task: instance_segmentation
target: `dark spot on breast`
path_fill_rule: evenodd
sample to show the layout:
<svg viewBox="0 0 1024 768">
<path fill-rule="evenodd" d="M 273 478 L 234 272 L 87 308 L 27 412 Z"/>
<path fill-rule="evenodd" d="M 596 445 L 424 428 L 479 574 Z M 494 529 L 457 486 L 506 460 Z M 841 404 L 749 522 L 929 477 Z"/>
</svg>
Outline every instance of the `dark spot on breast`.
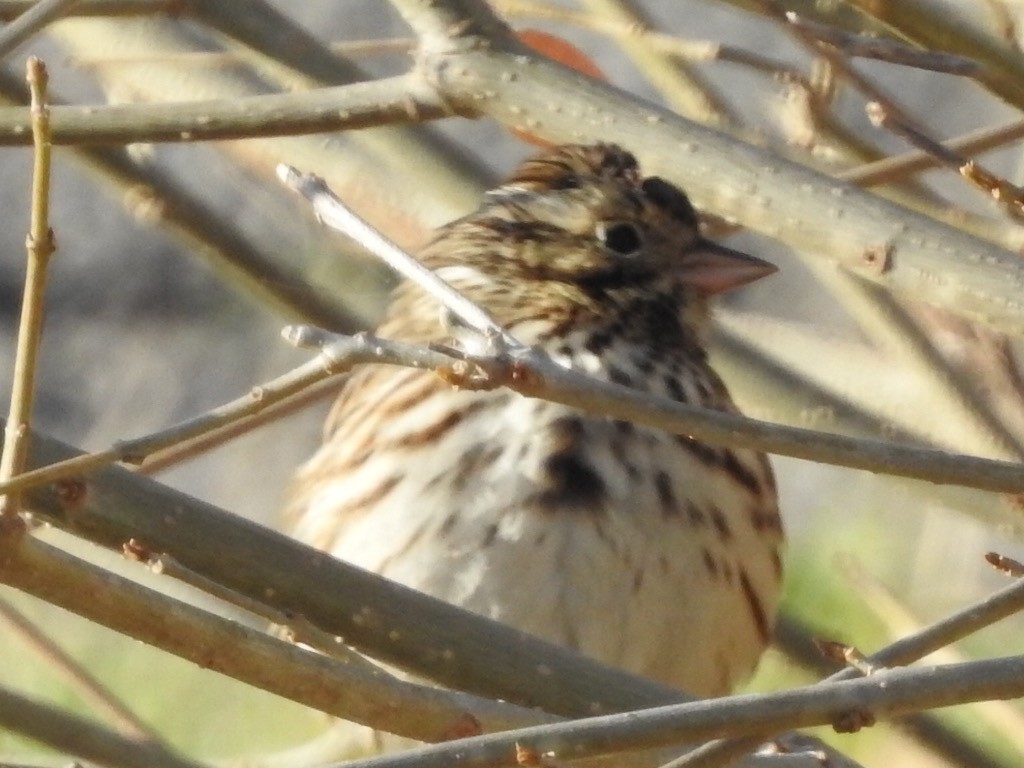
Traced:
<svg viewBox="0 0 1024 768">
<path fill-rule="evenodd" d="M 585 349 L 595 355 L 599 355 L 611 345 L 614 335 L 612 329 L 606 328 L 600 331 L 596 331 L 588 336 L 585 341 Z"/>
<path fill-rule="evenodd" d="M 492 444 L 488 447 L 486 443 L 481 443 L 461 453 L 459 459 L 451 470 L 444 472 L 433 478 L 425 487 L 429 489 L 435 487 L 443 480 L 449 484 L 449 490 L 454 493 L 461 493 L 473 482 L 478 482 L 481 473 L 500 458 L 504 448 L 502 444 Z"/>
<path fill-rule="evenodd" d="M 609 442 L 609 445 L 613 458 L 619 465 L 623 466 L 628 462 L 627 451 L 627 440 L 618 435 L 613 435 Z"/>
<path fill-rule="evenodd" d="M 731 478 L 737 481 L 753 495 L 759 495 L 762 489 L 760 480 L 755 472 L 754 472 L 741 462 L 735 452 L 728 450 L 723 450 L 721 460 L 723 469 L 729 474 Z"/>
<path fill-rule="evenodd" d="M 650 354 L 639 354 L 633 356 L 632 359 L 634 365 L 641 374 L 649 375 L 654 371 L 656 360 L 655 356 Z"/>
<path fill-rule="evenodd" d="M 615 421 L 614 424 L 616 430 L 624 437 L 632 434 L 636 428 L 631 422 L 625 421 Z"/>
<path fill-rule="evenodd" d="M 448 513 L 438 530 L 438 537 L 442 538 L 450 534 L 453 530 L 459 519 L 459 514 L 456 510 Z"/>
<path fill-rule="evenodd" d="M 716 394 L 713 389 L 709 384 L 707 380 L 702 377 L 698 377 L 695 382 L 700 401 L 704 405 L 713 405 L 717 399 Z"/>
<path fill-rule="evenodd" d="M 732 585 L 734 580 L 733 567 L 727 559 L 723 557 L 723 558 L 719 560 L 719 569 L 723 575 L 727 584 Z"/>
<path fill-rule="evenodd" d="M 575 508 L 598 508 L 606 497 L 605 484 L 595 470 L 575 454 L 557 454 L 549 457 L 544 463 L 544 489 L 537 495 L 537 501 L 543 506 L 553 509 L 566 507 Z"/>
<path fill-rule="evenodd" d="M 685 505 L 685 511 L 688 521 L 693 528 L 705 528 L 708 524 L 707 518 L 703 511 L 694 502 L 687 501 Z"/>
<path fill-rule="evenodd" d="M 606 497 L 606 487 L 604 481 L 587 461 L 584 455 L 584 425 L 581 418 L 574 416 L 565 416 L 553 421 L 545 431 L 545 446 L 547 455 L 542 461 L 542 471 L 541 488 L 534 498 L 538 504 L 549 509 L 568 508 L 587 508 L 596 509 L 602 505 Z"/>
<path fill-rule="evenodd" d="M 755 626 L 764 644 L 768 643 L 771 638 L 771 626 L 767 614 L 759 597 L 753 587 L 746 571 L 741 569 L 739 578 L 742 591 L 745 597 Z"/>
<path fill-rule="evenodd" d="M 675 495 L 672 486 L 672 480 L 666 471 L 662 470 L 655 475 L 655 486 L 661 508 L 662 513 L 664 517 L 673 517 L 679 512 Z"/>
<path fill-rule="evenodd" d="M 717 579 L 719 574 L 716 560 L 707 548 L 702 548 L 702 557 L 705 568 L 711 577 Z"/>
<path fill-rule="evenodd" d="M 708 514 L 713 525 L 720 538 L 724 542 L 729 540 L 734 536 L 726 518 L 722 510 L 715 506 L 708 507 Z"/>
<path fill-rule="evenodd" d="M 664 376 L 664 386 L 670 398 L 678 402 L 687 402 L 687 397 L 684 389 L 676 376 L 670 375 Z"/>
<path fill-rule="evenodd" d="M 493 544 L 498 534 L 498 524 L 492 523 L 486 527 L 481 543 L 481 548 L 487 548 Z"/>
<path fill-rule="evenodd" d="M 632 382 L 631 377 L 619 368 L 612 365 L 608 365 L 606 371 L 610 381 L 625 386 L 631 386 Z"/>
<path fill-rule="evenodd" d="M 550 451 L 557 453 L 576 450 L 579 446 L 584 433 L 583 421 L 577 416 L 564 416 L 552 421 L 547 430 L 547 435 L 550 441 Z"/>
<path fill-rule="evenodd" d="M 773 509 L 763 509 L 759 507 L 754 507 L 749 512 L 749 517 L 752 528 L 757 531 L 774 533 L 780 535 L 783 533 L 782 521 L 778 513 Z"/>
<path fill-rule="evenodd" d="M 759 496 L 762 492 L 762 483 L 757 473 L 744 464 L 735 452 L 727 449 L 720 449 L 683 435 L 674 435 L 674 439 L 679 446 L 683 448 L 705 465 L 709 467 L 719 467 L 734 480 L 754 496 Z"/>
<path fill-rule="evenodd" d="M 683 435 L 675 434 L 673 438 L 679 446 L 691 453 L 696 458 L 706 465 L 711 466 L 719 463 L 718 451 L 714 448 L 693 438 Z"/>
</svg>

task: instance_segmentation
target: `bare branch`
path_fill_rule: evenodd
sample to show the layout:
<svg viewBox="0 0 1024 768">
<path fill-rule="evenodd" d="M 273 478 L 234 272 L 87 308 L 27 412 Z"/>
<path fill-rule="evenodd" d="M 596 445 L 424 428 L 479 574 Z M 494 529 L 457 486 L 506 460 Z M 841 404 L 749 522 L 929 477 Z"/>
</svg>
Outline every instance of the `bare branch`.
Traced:
<svg viewBox="0 0 1024 768">
<path fill-rule="evenodd" d="M 775 694 L 741 695 L 518 730 L 414 750 L 396 756 L 347 762 L 347 768 L 450 768 L 496 768 L 513 762 L 517 746 L 544 756 L 581 758 L 695 741 L 723 735 L 758 734 L 766 730 L 833 724 L 849 712 L 869 712 L 882 719 L 910 712 L 991 698 L 1010 698 L 1024 695 L 1024 656 L 943 666 L 888 670 L 867 678 L 799 688 Z"/>
<path fill-rule="evenodd" d="M 790 23 L 798 26 L 824 43 L 834 46 L 849 56 L 874 59 L 911 67 L 945 73 L 968 76 L 973 76 L 982 69 L 976 61 L 957 55 L 916 49 L 894 40 L 848 33 L 830 26 L 810 21 L 796 13 L 788 12 L 786 16 Z"/>
<path fill-rule="evenodd" d="M 26 242 L 27 264 L 13 373 L 12 392 L 0 461 L 0 482 L 8 480 L 23 470 L 28 450 L 28 431 L 32 416 L 38 355 L 42 337 L 44 301 L 50 261 L 56 247 L 49 220 L 51 152 L 50 109 L 47 101 L 48 75 L 45 63 L 32 56 L 27 63 L 27 77 L 31 93 L 32 136 L 33 140 L 33 172 L 30 229 Z M 22 527 L 16 517 L 20 510 L 20 495 L 16 492 L 0 496 L 0 532 L 19 533 Z"/>
<path fill-rule="evenodd" d="M 426 78 L 437 86 L 445 102 L 458 112 L 485 113 L 517 129 L 552 141 L 613 141 L 635 149 L 648 172 L 660 174 L 682 186 L 698 204 L 754 230 L 767 232 L 804 253 L 836 262 L 900 295 L 935 304 L 1011 333 L 1024 333 L 1024 304 L 1018 301 L 1019 286 L 1024 284 L 1024 263 L 1015 255 L 920 214 L 885 201 L 858 188 L 690 122 L 650 104 L 639 106 L 635 98 L 517 49 L 507 50 L 492 42 L 454 52 L 425 49 L 420 59 Z M 881 248 L 892 255 L 881 270 L 873 257 Z"/>
<path fill-rule="evenodd" d="M 0 688 L 0 724 L 7 730 L 18 733 L 58 750 L 98 764 L 120 768 L 200 768 L 200 764 L 180 756 L 161 744 L 144 738 L 132 738 L 118 734 L 104 727 L 51 706 L 34 701 L 5 688 Z"/>
<path fill-rule="evenodd" d="M 417 76 L 404 75 L 372 82 L 318 89 L 314 91 L 243 97 L 207 101 L 154 104 L 128 104 L 99 107 L 60 106 L 51 110 L 52 142 L 57 145 L 128 143 L 142 141 L 184 142 L 274 135 L 279 136 L 308 134 L 441 118 L 451 113 L 422 82 Z M 20 146 L 30 141 L 27 109 L 0 109 L 0 146 Z"/>
<path fill-rule="evenodd" d="M 155 742 L 159 740 L 156 733 L 121 701 L 100 681 L 50 639 L 47 634 L 5 600 L 0 597 L 0 619 L 13 635 L 17 636 L 53 670 L 90 703 L 111 718 L 119 732 L 126 736 Z"/>
<path fill-rule="evenodd" d="M 521 350 L 526 347 L 499 325 L 482 309 L 466 299 L 432 271 L 423 266 L 406 252 L 348 208 L 327 186 L 322 178 L 312 174 L 303 174 L 290 166 L 278 166 L 278 178 L 290 188 L 298 192 L 311 202 L 318 219 L 326 225 L 355 239 L 401 275 L 414 282 L 439 300 L 443 306 L 483 336 L 507 350 Z"/>
<path fill-rule="evenodd" d="M 13 21 L 6 25 L 0 33 L 0 58 L 5 58 L 9 55 L 19 46 L 30 38 L 48 24 L 65 14 L 80 0 L 39 0 Z"/>
<path fill-rule="evenodd" d="M 168 596 L 75 557 L 31 536 L 7 551 L 0 565 L 0 581 L 124 634 L 150 644 L 212 670 L 327 713 L 420 740 L 434 741 L 446 738 L 456 724 L 471 716 L 482 730 L 499 730 L 547 720 L 543 715 L 503 703 L 399 680 L 368 664 L 356 664 L 315 653 Z M 263 591 L 282 582 L 273 580 L 264 583 Z"/>
</svg>

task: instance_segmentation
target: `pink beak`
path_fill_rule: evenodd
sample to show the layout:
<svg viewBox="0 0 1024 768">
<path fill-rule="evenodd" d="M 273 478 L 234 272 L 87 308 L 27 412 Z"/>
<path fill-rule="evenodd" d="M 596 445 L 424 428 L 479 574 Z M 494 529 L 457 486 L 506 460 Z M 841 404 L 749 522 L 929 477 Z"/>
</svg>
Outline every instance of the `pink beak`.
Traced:
<svg viewBox="0 0 1024 768">
<path fill-rule="evenodd" d="M 709 295 L 728 291 L 767 276 L 777 271 L 778 267 L 768 262 L 702 238 L 695 242 L 685 253 L 677 268 L 677 273 L 683 281 Z"/>
</svg>

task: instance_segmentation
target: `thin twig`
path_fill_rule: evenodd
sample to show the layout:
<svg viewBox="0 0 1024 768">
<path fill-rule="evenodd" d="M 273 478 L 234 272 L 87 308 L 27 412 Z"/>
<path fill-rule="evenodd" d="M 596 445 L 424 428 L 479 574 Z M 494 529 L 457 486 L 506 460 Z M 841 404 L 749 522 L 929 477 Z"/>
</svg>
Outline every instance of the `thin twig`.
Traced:
<svg viewBox="0 0 1024 768">
<path fill-rule="evenodd" d="M 317 89 L 313 91 L 159 104 L 122 104 L 99 107 L 68 106 L 54 107 L 52 111 L 52 140 L 55 145 L 129 143 L 133 141 L 186 142 L 219 139 L 298 135 L 422 121 L 449 116 L 451 112 L 419 78 L 402 75 L 371 82 Z M 19 146 L 27 143 L 28 119 L 17 110 L 8 110 L 0 116 L 0 146 Z"/>
<path fill-rule="evenodd" d="M 314 360 L 253 389 L 246 395 L 196 417 L 143 437 L 118 442 L 104 450 L 79 456 L 65 462 L 24 473 L 0 485 L 0 493 L 6 493 L 89 473 L 116 462 L 141 463 L 150 455 L 204 436 L 217 433 L 292 396 L 324 378 L 323 360 Z M 431 358 L 436 363 L 443 358 Z"/>
<path fill-rule="evenodd" d="M 783 723 L 786 728 L 833 724 L 840 712 L 868 712 L 885 719 L 918 710 L 1000 697 L 1009 698 L 1024 695 L 1024 657 L 1011 657 L 944 666 L 887 670 L 869 678 L 804 687 L 773 694 L 741 695 L 517 730 L 413 750 L 400 755 L 347 762 L 346 768 L 496 768 L 513 762 L 517 747 L 544 756 L 581 758 L 657 747 L 703 739 L 726 732 L 736 735 L 773 730 Z"/>
<path fill-rule="evenodd" d="M 959 450 L 1002 460 L 1018 462 L 1024 458 L 1024 445 L 992 410 L 965 373 L 953 367 L 936 347 L 933 339 L 893 296 L 876 285 L 848 273 L 831 269 L 819 261 L 803 259 L 815 276 L 830 290 L 867 336 L 892 360 L 898 360 L 919 383 L 919 396 L 933 395 L 943 406 L 945 417 L 958 436 L 956 446 Z"/>
<path fill-rule="evenodd" d="M 766 451 L 892 474 L 904 474 L 911 456 L 928 457 L 918 468 L 927 473 L 927 478 L 913 470 L 912 476 L 941 483 L 961 483 L 965 478 L 965 466 L 985 460 L 957 457 L 954 461 L 944 452 L 915 448 L 902 448 L 876 441 L 866 441 L 765 423 L 648 396 L 625 387 L 602 382 L 553 364 L 541 351 L 525 348 L 513 339 L 512 359 L 503 359 L 503 354 L 472 360 L 495 376 L 489 386 L 507 386 L 521 393 L 572 405 L 608 416 L 649 424 L 666 430 L 727 445 L 753 447 Z M 293 168 L 279 169 L 283 180 L 311 200 L 321 221 L 363 241 L 363 232 L 369 232 L 368 248 L 381 241 L 386 248 L 379 255 L 477 330 L 494 338 L 501 331 L 487 314 L 362 222 L 318 177 L 301 174 Z M 1016 487 L 1024 485 L 1024 466 L 1004 463 L 999 471 Z M 653 420 L 646 408 L 634 409 L 626 405 L 626 399 L 638 404 L 643 401 L 656 408 L 667 421 Z M 345 337 L 336 336 L 338 353 L 351 354 L 351 342 Z M 685 409 L 695 417 L 684 426 L 673 418 Z M 401 364 L 400 357 L 413 351 L 399 345 L 388 347 L 400 355 L 390 362 Z M 332 336 L 326 333 L 317 337 L 321 348 Z M 735 426 L 730 429 L 724 426 L 730 419 Z M 444 369 L 456 362 L 450 359 Z M 933 471 L 941 464 L 943 471 Z"/>
<path fill-rule="evenodd" d="M 878 20 L 894 33 L 926 49 L 962 55 L 977 61 L 983 68 L 976 79 L 990 91 L 1020 109 L 1024 109 L 1024 69 L 1019 52 L 1014 46 L 1007 45 L 976 25 L 965 23 L 961 15 L 942 5 L 925 0 L 900 0 L 896 2 L 879 3 L 875 0 L 846 0 L 848 5 L 870 18 Z"/>
<path fill-rule="evenodd" d="M 326 713 L 421 740 L 434 741 L 442 738 L 470 714 L 486 732 L 548 721 L 543 714 L 478 697 L 399 680 L 367 664 L 351 664 L 310 651 L 169 596 L 76 557 L 31 536 L 0 562 L 0 581 L 133 638 L 141 640 L 197 664 Z M 0 725 L 9 724 L 3 720 L 0 705 Z"/>
<path fill-rule="evenodd" d="M 958 154 L 947 146 L 931 138 L 921 131 L 890 114 L 887 106 L 873 101 L 867 105 L 866 110 L 869 118 L 874 125 L 885 128 L 904 139 L 917 148 L 932 155 L 941 164 L 954 170 L 1001 205 L 1005 211 L 1019 221 L 1024 221 L 1024 189 L 989 171 L 975 161 Z"/>
<path fill-rule="evenodd" d="M 378 230 L 357 215 L 332 192 L 321 177 L 311 174 L 304 174 L 289 166 L 279 165 L 278 177 L 286 186 L 302 195 L 312 204 L 315 214 L 322 223 L 354 239 L 377 256 L 398 273 L 427 290 L 441 302 L 443 306 L 487 339 L 499 345 L 498 350 L 522 350 L 526 347 L 494 321 L 486 311 L 469 301 L 433 272 L 422 265 Z"/>
<path fill-rule="evenodd" d="M 183 9 L 177 4 L 178 0 L 80 0 L 78 4 L 69 15 L 76 17 L 103 16 L 123 17 L 128 16 L 153 16 L 182 13 Z M 0 20 L 10 22 L 23 15 L 35 5 L 38 0 L 0 0 Z"/>
<path fill-rule="evenodd" d="M 873 666 L 894 667 L 909 664 L 999 621 L 1024 610 L 1024 580 L 1019 580 L 999 591 L 881 649 L 868 657 L 866 661 Z M 754 749 L 771 734 L 767 731 L 741 740 L 722 740 L 709 742 L 661 768 L 718 768 L 729 764 L 733 759 Z M 825 683 L 853 678 L 859 673 L 850 669 L 844 669 L 825 679 Z"/>
<path fill-rule="evenodd" d="M 642 25 L 526 0 L 500 0 L 491 3 L 507 15 L 525 15 L 568 24 L 598 33 L 618 42 L 633 40 L 641 42 L 643 46 L 665 55 L 675 57 L 691 63 L 725 62 L 742 65 L 784 81 L 800 83 L 804 87 L 811 88 L 808 79 L 797 69 L 783 60 L 715 40 L 701 39 L 686 39 Z"/>
<path fill-rule="evenodd" d="M 920 631 L 923 623 L 901 599 L 852 557 L 844 557 L 839 562 L 840 568 L 864 603 L 884 625 L 887 636 L 911 635 Z M 1024 718 L 1014 704 L 1001 701 L 979 702 L 976 708 L 978 721 L 986 723 L 1019 752 L 1024 755 Z M 931 652 L 930 662 L 935 663 L 958 663 L 971 658 L 951 642 Z"/>
<path fill-rule="evenodd" d="M 39 0 L 22 14 L 6 25 L 0 31 L 0 59 L 5 58 L 16 48 L 51 22 L 66 14 L 80 0 Z"/>
<path fill-rule="evenodd" d="M 661 51 L 649 45 L 641 34 L 618 37 L 619 46 L 657 89 L 668 104 L 679 113 L 704 124 L 722 126 L 737 126 L 740 118 L 709 82 L 684 59 L 667 56 Z M 622 28 L 641 30 L 650 28 L 651 24 L 647 14 L 638 7 L 638 3 L 627 0 L 584 0 L 583 4 L 591 16 Z"/>
<path fill-rule="evenodd" d="M 21 472 L 25 464 L 28 448 L 28 431 L 32 415 L 37 359 L 42 332 L 46 282 L 50 258 L 56 247 L 49 221 L 50 165 L 51 148 L 47 88 L 48 76 L 44 62 L 32 56 L 27 63 L 27 78 L 31 91 L 32 129 L 34 153 L 31 218 L 27 244 L 28 258 L 14 369 L 11 400 L 0 467 L 0 482 L 7 480 Z M 15 519 L 20 507 L 20 499 L 16 492 L 0 497 L 0 529 L 17 530 L 19 526 Z"/>
<path fill-rule="evenodd" d="M 66 63 L 80 71 L 90 72 L 103 71 L 109 68 L 166 63 L 184 67 L 196 67 L 204 70 L 211 67 L 222 67 L 237 66 L 246 61 L 247 57 L 238 51 L 196 51 L 192 52 L 121 55 L 112 51 L 109 55 L 99 56 L 82 55 L 70 57 Z M 415 38 L 395 38 L 335 41 L 327 44 L 330 50 L 340 56 L 351 57 L 408 53 L 416 47 Z"/>
<path fill-rule="evenodd" d="M 1011 576 L 1018 578 L 1024 577 L 1024 565 L 1019 561 L 1001 554 L 993 552 L 988 552 L 985 557 L 986 561 L 996 569 Z"/>
<path fill-rule="evenodd" d="M 321 402 L 326 399 L 336 395 L 341 385 L 339 381 L 326 380 L 267 405 L 258 412 L 242 416 L 238 420 L 149 454 L 137 468 L 138 473 L 150 476 L 155 475 L 181 463 L 192 460 L 241 436 Z"/>
<path fill-rule="evenodd" d="M 48 636 L 5 599 L 0 596 L 0 618 L 12 633 L 20 637 L 26 645 L 48 663 L 50 668 L 56 672 L 83 697 L 113 720 L 119 733 L 128 737 L 156 741 L 160 738 L 156 733 L 86 669 L 54 643 Z"/>
<path fill-rule="evenodd" d="M 890 183 L 908 175 L 925 171 L 942 165 L 940 158 L 936 153 L 919 149 L 863 165 L 837 174 L 839 178 L 867 187 Z M 984 128 L 944 142 L 940 145 L 952 152 L 967 156 L 983 152 L 1024 138 L 1024 120 L 1016 119 L 1008 123 L 992 128 Z"/>
<path fill-rule="evenodd" d="M 916 49 L 896 40 L 851 33 L 833 27 L 808 20 L 793 12 L 786 12 L 786 18 L 790 23 L 799 27 L 826 44 L 836 47 L 848 56 L 874 59 L 925 70 L 973 77 L 982 70 L 978 63 L 968 58 L 953 54 Z"/>
<path fill-rule="evenodd" d="M 336 636 L 323 632 L 300 616 L 294 616 L 276 609 L 263 602 L 226 587 L 184 566 L 169 553 L 152 553 L 143 545 L 131 539 L 124 547 L 125 556 L 145 563 L 152 572 L 169 577 L 193 587 L 226 603 L 242 609 L 288 631 L 282 634 L 291 642 L 299 642 L 323 652 L 363 673 L 388 677 L 392 676 L 349 648 Z"/>
<path fill-rule="evenodd" d="M 366 315 L 323 296 L 304 281 L 298 270 L 283 265 L 269 253 L 270 246 L 243 231 L 238 222 L 212 212 L 207 201 L 172 175 L 151 164 L 138 164 L 120 147 L 97 147 L 75 147 L 65 155 L 113 190 L 113 196 L 127 207 L 137 220 L 156 225 L 179 239 L 187 250 L 207 260 L 226 282 L 243 289 L 244 294 L 264 311 L 274 311 L 295 322 L 308 322 L 344 332 L 357 332 L 369 323 Z M 29 99 L 28 90 L 15 78 L 0 69 L 0 98 L 13 104 L 19 104 Z M 48 100 L 52 110 L 57 101 L 51 90 Z"/>
<path fill-rule="evenodd" d="M 200 768 L 200 764 L 177 754 L 161 744 L 144 738 L 131 738 L 57 708 L 27 698 L 0 686 L 0 725 L 6 730 L 21 734 L 63 753 L 73 755 L 91 762 L 115 768 Z"/>
<path fill-rule="evenodd" d="M 440 360 L 447 379 L 458 382 L 463 369 L 473 386 L 504 386 L 525 395 L 564 404 L 609 418 L 624 420 L 723 445 L 742 447 L 881 473 L 994 491 L 1017 492 L 1024 488 L 1024 469 L 1022 465 L 873 440 L 857 439 L 817 431 L 779 425 L 652 396 L 619 384 L 601 381 L 553 362 L 544 353 L 533 348 L 513 356 L 465 356 L 393 342 L 369 336 L 349 337 L 315 331 L 289 329 L 285 334 L 291 337 L 311 333 L 322 340 L 333 339 L 321 350 L 332 372 L 372 358 L 375 363 L 421 367 L 429 360 Z"/>
<path fill-rule="evenodd" d="M 845 57 L 841 51 L 823 42 L 806 28 L 792 22 L 787 13 L 781 6 L 778 0 L 753 0 L 754 4 L 768 17 L 776 20 L 793 39 L 810 53 L 825 59 L 832 68 L 868 99 L 883 104 L 892 116 L 907 125 L 918 126 L 919 122 L 899 107 L 893 98 L 886 93 L 878 86 L 859 72 Z"/>
</svg>

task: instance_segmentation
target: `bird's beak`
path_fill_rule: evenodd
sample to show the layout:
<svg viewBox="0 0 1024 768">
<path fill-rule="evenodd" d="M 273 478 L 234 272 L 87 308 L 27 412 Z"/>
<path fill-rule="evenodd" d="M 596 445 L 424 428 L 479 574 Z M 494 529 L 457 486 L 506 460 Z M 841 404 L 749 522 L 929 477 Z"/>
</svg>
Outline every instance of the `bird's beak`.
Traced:
<svg viewBox="0 0 1024 768">
<path fill-rule="evenodd" d="M 684 282 L 707 294 L 715 294 L 731 290 L 776 272 L 778 268 L 769 262 L 701 238 L 686 251 L 679 263 L 678 274 Z"/>
</svg>

